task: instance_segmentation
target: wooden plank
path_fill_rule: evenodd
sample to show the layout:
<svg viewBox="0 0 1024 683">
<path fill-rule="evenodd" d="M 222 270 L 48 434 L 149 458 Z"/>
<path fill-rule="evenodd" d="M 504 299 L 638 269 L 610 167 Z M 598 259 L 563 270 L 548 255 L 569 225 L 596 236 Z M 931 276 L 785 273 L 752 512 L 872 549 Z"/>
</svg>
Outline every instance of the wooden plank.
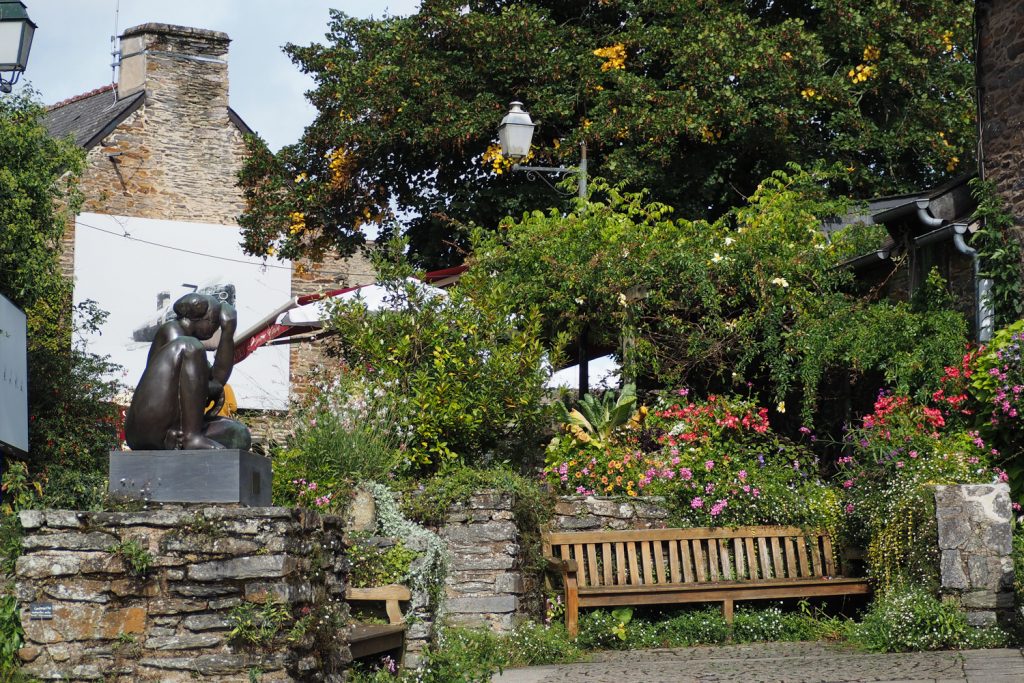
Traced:
<svg viewBox="0 0 1024 683">
<path fill-rule="evenodd" d="M 745 564 L 745 556 L 743 550 L 743 546 L 742 539 L 733 539 L 735 563 L 735 572 L 732 578 L 736 580 L 747 578 L 748 574 Z"/>
<path fill-rule="evenodd" d="M 832 544 L 829 536 L 827 534 L 822 536 L 823 549 L 826 572 L 826 576 L 836 576 L 836 570 Z"/>
<path fill-rule="evenodd" d="M 679 545 L 677 541 L 667 541 L 667 547 L 671 579 L 672 583 L 679 583 L 683 581 L 679 556 Z"/>
<path fill-rule="evenodd" d="M 787 575 L 790 579 L 799 576 L 796 563 L 796 547 L 795 540 L 791 537 L 787 537 L 783 539 L 785 551 L 787 571 Z"/>
<path fill-rule="evenodd" d="M 838 590 L 844 586 L 855 592 L 860 592 L 858 584 L 867 584 L 867 579 L 859 578 L 830 578 L 815 577 L 796 579 L 773 579 L 753 583 L 745 580 L 739 581 L 727 581 L 681 584 L 597 587 L 579 589 L 579 596 L 656 593 L 665 593 L 716 590 L 725 595 L 732 591 L 755 591 L 779 588 L 801 589 L 818 586 L 831 586 L 830 590 Z"/>
<path fill-rule="evenodd" d="M 744 600 L 814 597 L 870 594 L 870 585 L 862 580 L 857 582 L 845 583 L 834 581 L 805 581 L 783 582 L 779 585 L 755 586 L 748 583 L 726 588 L 695 584 L 692 588 L 668 585 L 662 590 L 641 590 L 634 592 L 626 592 L 579 596 L 579 605 L 587 607 L 630 605 L 656 605 L 716 601 L 725 599 Z"/>
<path fill-rule="evenodd" d="M 653 546 L 654 559 L 656 570 L 656 576 L 658 584 L 663 584 L 667 583 L 666 569 L 665 542 L 661 541 L 654 541 Z"/>
<path fill-rule="evenodd" d="M 411 592 L 409 588 L 403 585 L 397 584 L 390 584 L 385 586 L 362 588 L 356 588 L 350 587 L 346 589 L 346 599 L 351 600 L 394 600 L 407 601 L 411 599 Z"/>
<path fill-rule="evenodd" d="M 587 544 L 586 549 L 587 553 L 588 567 L 587 571 L 591 585 L 601 585 L 601 573 L 598 566 L 596 550 L 597 549 L 595 544 Z"/>
<path fill-rule="evenodd" d="M 405 626 L 356 624 L 350 628 L 347 639 L 351 655 L 354 659 L 387 652 L 400 650 L 403 645 Z"/>
<path fill-rule="evenodd" d="M 767 539 L 763 538 L 757 538 L 757 544 L 759 555 L 760 572 L 763 579 L 775 578 L 772 570 L 771 561 L 769 556 Z"/>
<path fill-rule="evenodd" d="M 811 572 L 806 551 L 806 540 L 802 534 L 795 538 L 795 542 L 797 546 L 798 552 L 800 575 L 802 577 L 811 577 Z"/>
<path fill-rule="evenodd" d="M 749 537 L 744 537 L 745 552 L 746 554 L 748 570 L 748 580 L 755 581 L 759 579 L 757 566 L 758 564 L 757 555 L 755 551 L 753 538 Z"/>
<path fill-rule="evenodd" d="M 643 584 L 649 584 L 653 583 L 653 578 L 654 572 L 651 548 L 651 542 L 643 541 L 639 543 L 641 549 L 642 571 Z"/>
<path fill-rule="evenodd" d="M 586 569 L 586 563 L 583 543 L 575 543 L 573 549 L 574 559 L 577 561 L 578 567 L 577 581 L 579 586 L 583 587 L 591 585 L 589 579 Z"/>
<path fill-rule="evenodd" d="M 684 579 L 686 583 L 690 583 L 694 581 L 693 567 L 689 544 L 689 540 L 683 540 L 678 542 L 681 550 L 684 575 Z"/>
<path fill-rule="evenodd" d="M 707 581 L 707 576 L 705 570 L 705 560 L 700 539 L 692 539 L 691 544 L 695 567 L 696 578 L 698 582 L 703 582 Z"/>
<path fill-rule="evenodd" d="M 776 537 L 805 535 L 805 530 L 798 527 L 784 526 L 749 526 L 745 527 L 725 528 L 657 529 L 644 530 L 561 532 L 545 534 L 546 542 L 554 545 L 583 543 L 622 542 L 641 540 L 675 540 L 699 538 L 717 538 Z"/>
<path fill-rule="evenodd" d="M 629 563 L 629 572 L 628 585 L 642 585 L 642 581 L 637 562 L 637 553 L 636 542 L 627 542 L 625 545 Z"/>
<path fill-rule="evenodd" d="M 818 576 L 824 576 L 824 568 L 822 565 L 821 555 L 819 545 L 819 537 L 815 536 L 811 536 L 809 540 L 810 542 L 810 559 L 811 559 L 813 575 Z"/>
<path fill-rule="evenodd" d="M 578 633 L 578 620 L 579 602 L 578 585 L 576 581 L 576 574 L 566 576 L 565 591 L 566 597 L 565 604 L 566 628 L 571 637 L 575 637 Z"/>
<path fill-rule="evenodd" d="M 769 540 L 773 564 L 774 570 L 774 576 L 777 578 L 783 578 L 785 575 L 782 558 L 781 546 L 777 537 L 771 537 Z"/>
<path fill-rule="evenodd" d="M 612 578 L 611 569 L 611 543 L 601 543 L 601 562 L 602 578 L 605 586 L 613 586 L 615 582 Z"/>
<path fill-rule="evenodd" d="M 709 580 L 714 582 L 720 580 L 719 566 L 718 543 L 718 539 L 708 539 L 707 544 L 709 572 Z"/>
<path fill-rule="evenodd" d="M 624 546 L 622 542 L 614 543 L 616 567 L 616 584 L 622 586 L 627 585 L 626 562 Z"/>
<path fill-rule="evenodd" d="M 719 545 L 719 551 L 721 563 L 721 578 L 727 580 L 735 578 L 735 572 L 732 566 L 729 549 L 729 541 L 725 539 L 719 539 L 716 541 Z"/>
</svg>

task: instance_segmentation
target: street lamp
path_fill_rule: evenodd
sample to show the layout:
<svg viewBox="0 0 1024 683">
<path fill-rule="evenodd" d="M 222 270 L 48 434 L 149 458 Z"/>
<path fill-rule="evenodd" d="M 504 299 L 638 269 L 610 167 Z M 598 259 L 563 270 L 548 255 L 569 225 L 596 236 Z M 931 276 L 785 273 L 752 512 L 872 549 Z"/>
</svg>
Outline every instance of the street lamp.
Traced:
<svg viewBox="0 0 1024 683">
<path fill-rule="evenodd" d="M 503 119 L 498 129 L 499 138 L 502 154 L 516 162 L 528 156 L 535 126 L 528 112 L 522 109 L 523 102 L 513 101 L 510 105 L 510 110 Z M 555 167 L 525 166 L 515 163 L 511 170 L 527 172 L 531 179 L 541 174 L 549 174 L 558 175 L 576 173 L 578 178 L 578 197 L 587 198 L 587 151 L 585 141 L 581 141 L 581 159 L 578 167 Z"/>
<path fill-rule="evenodd" d="M 10 93 L 26 66 L 36 25 L 29 19 L 25 5 L 19 0 L 0 0 L 0 92 Z M 2 73 L 8 71 L 12 72 L 9 80 L 3 78 Z"/>
</svg>

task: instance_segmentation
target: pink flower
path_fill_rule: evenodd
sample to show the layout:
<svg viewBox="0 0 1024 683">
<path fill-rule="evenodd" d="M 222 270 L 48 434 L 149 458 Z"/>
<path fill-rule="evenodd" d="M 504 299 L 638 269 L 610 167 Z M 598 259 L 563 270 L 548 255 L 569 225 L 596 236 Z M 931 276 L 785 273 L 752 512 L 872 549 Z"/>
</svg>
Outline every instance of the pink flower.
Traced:
<svg viewBox="0 0 1024 683">
<path fill-rule="evenodd" d="M 727 501 L 723 499 L 718 501 L 711 506 L 710 513 L 712 516 L 716 516 L 722 512 L 727 505 Z"/>
<path fill-rule="evenodd" d="M 895 464 L 897 468 L 903 468 L 904 466 L 904 461 L 897 461 Z"/>
<path fill-rule="evenodd" d="M 852 503 L 848 503 L 845 507 L 845 512 L 848 514 L 852 514 L 855 508 L 853 504 Z"/>
<path fill-rule="evenodd" d="M 744 485 L 742 488 L 742 490 L 746 493 L 750 493 L 751 489 L 752 488 L 748 485 Z"/>
<path fill-rule="evenodd" d="M 691 502 L 691 508 L 696 509 L 703 507 L 703 500 L 699 497 L 694 497 Z"/>
<path fill-rule="evenodd" d="M 714 483 L 708 483 L 705 487 L 705 494 L 709 494 L 714 491 L 715 487 Z"/>
<path fill-rule="evenodd" d="M 754 489 L 753 487 L 752 493 L 754 497 L 758 497 L 760 493 L 759 489 L 755 487 Z"/>
<path fill-rule="evenodd" d="M 910 458 L 915 459 L 918 457 L 918 453 L 915 449 L 909 452 L 909 454 Z"/>
<path fill-rule="evenodd" d="M 672 458 L 671 463 L 673 466 L 677 466 L 680 462 L 680 458 L 678 456 Z"/>
<path fill-rule="evenodd" d="M 707 460 L 705 463 L 705 467 L 707 471 L 712 471 L 715 465 L 715 464 L 713 460 Z"/>
<path fill-rule="evenodd" d="M 853 487 L 854 484 L 853 480 L 848 479 L 844 481 L 843 486 L 848 489 Z"/>
<path fill-rule="evenodd" d="M 740 470 L 738 473 L 738 477 L 741 481 L 745 481 L 747 474 L 746 470 Z"/>
<path fill-rule="evenodd" d="M 679 469 L 679 474 L 682 479 L 688 481 L 692 479 L 692 471 L 688 468 L 684 468 Z"/>
</svg>

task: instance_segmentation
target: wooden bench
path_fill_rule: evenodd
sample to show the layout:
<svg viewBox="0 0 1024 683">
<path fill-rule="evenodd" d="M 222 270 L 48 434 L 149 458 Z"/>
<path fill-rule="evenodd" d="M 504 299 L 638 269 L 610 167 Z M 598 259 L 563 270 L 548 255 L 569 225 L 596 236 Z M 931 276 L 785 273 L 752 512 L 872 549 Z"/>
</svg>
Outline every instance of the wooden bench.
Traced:
<svg viewBox="0 0 1024 683">
<path fill-rule="evenodd" d="M 550 568 L 561 575 L 565 593 L 566 626 L 571 635 L 577 635 L 578 608 L 722 601 L 725 620 L 732 622 L 734 600 L 797 598 L 869 593 L 866 579 L 842 577 L 837 570 L 831 540 L 825 532 L 808 533 L 797 527 L 755 526 L 732 528 L 705 528 L 549 533 L 544 536 L 543 549 Z"/>
<path fill-rule="evenodd" d="M 406 627 L 399 602 L 411 600 L 411 592 L 406 586 L 395 584 L 385 586 L 366 588 L 347 588 L 345 596 L 349 602 L 364 601 L 384 601 L 389 624 L 357 624 L 351 627 L 348 637 L 348 642 L 352 658 L 356 659 L 377 654 L 393 653 L 397 662 L 401 664 L 404 647 L 404 638 Z"/>
</svg>

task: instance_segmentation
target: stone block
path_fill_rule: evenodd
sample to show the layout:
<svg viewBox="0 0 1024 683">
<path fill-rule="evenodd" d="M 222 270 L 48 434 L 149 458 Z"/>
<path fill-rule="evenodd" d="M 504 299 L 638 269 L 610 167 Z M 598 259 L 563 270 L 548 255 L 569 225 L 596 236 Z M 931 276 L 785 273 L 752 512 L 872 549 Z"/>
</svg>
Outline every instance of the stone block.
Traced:
<svg viewBox="0 0 1024 683">
<path fill-rule="evenodd" d="M 19 520 L 23 529 L 27 531 L 36 529 L 42 527 L 45 523 L 45 513 L 40 510 L 24 510 L 19 513 Z"/>
<path fill-rule="evenodd" d="M 57 600 L 75 601 L 101 603 L 107 603 L 110 599 L 106 593 L 111 587 L 110 582 L 81 579 L 73 579 L 67 581 L 46 585 L 43 591 L 47 596 Z"/>
<path fill-rule="evenodd" d="M 996 593 L 986 590 L 977 590 L 975 591 L 966 592 L 960 596 L 961 603 L 965 609 L 995 609 L 997 605 Z"/>
<path fill-rule="evenodd" d="M 268 506 L 271 501 L 271 468 L 269 459 L 248 452 L 235 449 L 205 450 L 111 452 L 109 458 L 109 484 L 111 494 L 136 499 L 143 499 L 158 502 L 202 503 L 236 503 L 252 506 Z"/>
<path fill-rule="evenodd" d="M 968 589 L 970 585 L 968 578 L 963 568 L 960 553 L 955 550 L 942 550 L 941 557 L 941 585 L 943 589 L 964 590 Z"/>
<path fill-rule="evenodd" d="M 78 555 L 63 553 L 34 553 L 30 555 L 23 555 L 16 560 L 15 571 L 17 576 L 30 579 L 72 575 L 79 573 L 82 564 L 81 559 Z"/>
<path fill-rule="evenodd" d="M 375 502 L 371 492 L 363 488 L 357 488 L 353 495 L 349 505 L 348 516 L 345 527 L 350 531 L 373 532 L 376 525 L 376 515 Z"/>
<path fill-rule="evenodd" d="M 41 549 L 99 551 L 106 551 L 118 542 L 118 538 L 111 534 L 100 532 L 81 533 L 77 532 L 58 532 L 29 535 L 23 538 L 22 547 L 27 550 Z"/>
<path fill-rule="evenodd" d="M 156 650 L 178 650 L 201 649 L 223 644 L 224 640 L 223 635 L 211 633 L 195 633 L 193 634 L 181 634 L 172 636 L 147 638 L 144 645 L 145 649 Z"/>
<path fill-rule="evenodd" d="M 997 617 L 995 612 L 991 610 L 969 610 L 965 613 L 968 624 L 975 627 L 988 627 L 997 625 Z"/>
<path fill-rule="evenodd" d="M 298 566 L 296 558 L 281 554 L 276 555 L 262 555 L 207 562 L 188 566 L 188 578 L 193 581 L 218 581 L 228 579 L 274 578 L 282 578 L 292 573 Z"/>
<path fill-rule="evenodd" d="M 522 576 L 517 573 L 506 573 L 498 576 L 494 582 L 494 589 L 498 592 L 503 592 L 517 594 L 522 594 L 524 591 L 524 585 Z"/>
<path fill-rule="evenodd" d="M 194 632 L 216 630 L 223 630 L 229 628 L 229 623 L 223 616 L 215 614 L 203 614 L 201 615 L 191 615 L 187 617 L 182 621 L 182 625 L 187 629 Z"/>
<path fill-rule="evenodd" d="M 518 597 L 507 595 L 495 596 L 467 597 L 454 598 L 446 602 L 446 610 L 453 614 L 470 614 L 503 613 L 513 612 L 517 610 L 519 605 Z"/>
</svg>

